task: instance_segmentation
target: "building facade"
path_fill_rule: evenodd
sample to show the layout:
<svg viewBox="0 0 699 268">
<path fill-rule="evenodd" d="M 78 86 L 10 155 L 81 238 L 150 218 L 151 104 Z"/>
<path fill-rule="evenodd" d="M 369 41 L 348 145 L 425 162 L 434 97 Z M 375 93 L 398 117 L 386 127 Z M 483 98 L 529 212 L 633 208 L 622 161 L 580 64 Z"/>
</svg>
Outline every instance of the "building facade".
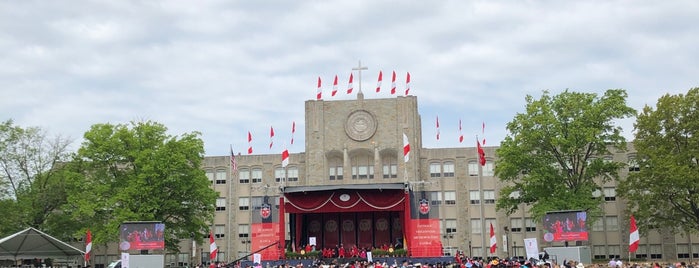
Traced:
<svg viewBox="0 0 699 268">
<path fill-rule="evenodd" d="M 422 148 L 422 125 L 416 96 L 406 96 L 384 99 L 365 99 L 360 91 L 355 100 L 309 101 L 305 102 L 305 152 L 290 154 L 288 166 L 282 167 L 280 154 L 266 155 L 236 155 L 237 172 L 233 173 L 231 167 L 231 156 L 209 156 L 204 159 L 203 167 L 214 189 L 219 193 L 212 230 L 219 250 L 217 261 L 230 262 L 249 254 L 254 250 L 253 215 L 262 204 L 263 197 L 273 196 L 277 206 L 284 187 L 335 185 L 404 183 L 413 189 L 423 191 L 429 195 L 430 205 L 438 207 L 441 243 L 445 255 L 451 255 L 459 250 L 470 256 L 489 256 L 489 226 L 493 224 L 497 239 L 497 256 L 525 256 L 523 240 L 527 238 L 538 238 L 540 248 L 565 245 L 561 242 L 543 243 L 544 228 L 527 214 L 528 207 L 524 205 L 515 213 L 509 216 L 494 209 L 502 185 L 494 173 L 497 147 L 485 147 L 486 163 L 479 166 L 476 147 L 440 148 Z M 604 196 L 604 216 L 588 227 L 589 241 L 577 243 L 590 247 L 593 259 L 628 258 L 629 220 L 624 202 L 616 197 L 616 186 L 614 181 L 603 184 L 603 191 L 595 194 Z M 660 229 L 641 237 L 641 247 L 630 257 L 651 260 L 680 260 L 691 261 L 699 257 L 699 237 L 687 234 L 674 234 Z M 181 253 L 167 256 L 166 263 L 173 267 L 208 261 L 208 243 L 203 244 L 183 243 Z M 632 145 L 625 151 L 618 151 L 602 157 L 628 163 L 628 169 L 621 170 L 621 177 L 638 170 Z M 407 136 L 411 147 L 409 160 L 405 162 L 403 152 L 403 133 Z M 286 226 L 286 240 L 291 240 L 288 222 Z M 104 254 L 105 261 L 115 256 Z"/>
</svg>

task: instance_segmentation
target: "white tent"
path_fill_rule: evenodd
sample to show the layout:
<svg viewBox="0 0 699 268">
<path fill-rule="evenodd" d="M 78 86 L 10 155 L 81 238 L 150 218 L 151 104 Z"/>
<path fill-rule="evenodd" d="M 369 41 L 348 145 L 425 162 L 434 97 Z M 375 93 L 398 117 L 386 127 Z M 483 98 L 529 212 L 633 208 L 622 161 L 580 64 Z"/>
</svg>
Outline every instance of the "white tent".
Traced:
<svg viewBox="0 0 699 268">
<path fill-rule="evenodd" d="M 0 239 L 0 259 L 23 259 L 57 257 L 68 257 L 85 255 L 83 251 L 55 238 L 36 229 L 30 227 L 24 230 Z"/>
</svg>

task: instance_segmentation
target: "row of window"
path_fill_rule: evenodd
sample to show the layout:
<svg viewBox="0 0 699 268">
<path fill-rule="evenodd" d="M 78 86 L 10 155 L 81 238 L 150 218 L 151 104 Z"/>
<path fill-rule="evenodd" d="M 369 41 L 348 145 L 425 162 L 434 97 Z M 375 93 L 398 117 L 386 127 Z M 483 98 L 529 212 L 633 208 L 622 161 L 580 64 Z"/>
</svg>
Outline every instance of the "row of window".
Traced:
<svg viewBox="0 0 699 268">
<path fill-rule="evenodd" d="M 263 179 L 263 172 L 261 168 L 255 168 L 251 169 L 242 169 L 238 170 L 238 177 L 239 183 L 244 184 L 252 182 L 253 183 L 262 183 Z M 286 181 L 298 181 L 299 177 L 298 167 L 290 167 L 286 169 L 286 170 L 280 167 L 275 169 L 274 175 L 275 177 L 275 181 L 278 182 L 283 181 L 286 177 Z M 206 175 L 210 182 L 217 184 L 226 184 L 227 172 L 225 169 L 219 169 L 215 171 L 206 171 Z"/>
</svg>

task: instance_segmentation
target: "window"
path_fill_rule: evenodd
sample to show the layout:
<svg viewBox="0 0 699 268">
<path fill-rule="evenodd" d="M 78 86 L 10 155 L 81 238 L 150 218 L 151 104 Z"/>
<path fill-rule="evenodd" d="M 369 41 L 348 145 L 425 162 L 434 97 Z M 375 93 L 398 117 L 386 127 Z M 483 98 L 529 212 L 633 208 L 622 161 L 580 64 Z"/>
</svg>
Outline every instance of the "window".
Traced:
<svg viewBox="0 0 699 268">
<path fill-rule="evenodd" d="M 243 184 L 248 183 L 250 183 L 250 174 L 248 169 L 240 169 L 239 172 L 238 176 L 239 178 L 239 183 Z"/>
<path fill-rule="evenodd" d="M 592 231 L 604 231 L 604 223 L 602 219 L 597 219 L 599 220 L 595 220 L 592 226 Z"/>
<path fill-rule="evenodd" d="M 238 202 L 239 210 L 245 211 L 250 209 L 250 201 L 248 197 L 240 197 Z"/>
<path fill-rule="evenodd" d="M 486 219 L 485 220 L 485 225 L 486 231 L 485 229 L 486 234 L 489 234 L 489 229 L 492 223 L 493 229 L 497 234 L 498 230 L 498 227 L 496 219 L 488 218 Z"/>
<path fill-rule="evenodd" d="M 225 169 L 218 169 L 216 172 L 216 184 L 226 184 L 226 180 L 227 174 Z"/>
<path fill-rule="evenodd" d="M 214 234 L 215 238 L 224 238 L 225 236 L 225 225 L 215 225 L 214 228 Z"/>
<path fill-rule="evenodd" d="M 603 189 L 605 201 L 615 201 L 616 199 L 616 193 L 615 188 L 608 187 Z"/>
<path fill-rule="evenodd" d="M 430 163 L 429 167 L 430 173 L 430 177 L 434 178 L 441 177 L 441 167 L 440 163 Z"/>
<path fill-rule="evenodd" d="M 262 169 L 260 168 L 255 168 L 253 169 L 252 170 L 252 183 L 261 183 L 262 181 Z"/>
<path fill-rule="evenodd" d="M 205 173 L 207 178 L 210 182 L 211 183 L 213 184 L 214 182 L 215 177 L 215 173 L 213 171 L 209 170 L 208 169 Z"/>
<path fill-rule="evenodd" d="M 532 218 L 525 218 L 525 231 L 528 232 L 536 232 L 536 224 Z"/>
<path fill-rule="evenodd" d="M 608 258 L 610 259 L 614 258 L 615 259 L 619 259 L 620 257 L 620 246 L 618 245 L 609 245 L 607 248 Z"/>
<path fill-rule="evenodd" d="M 479 191 L 469 191 L 470 200 L 470 204 L 480 204 L 480 198 Z"/>
<path fill-rule="evenodd" d="M 487 161 L 485 165 L 483 167 L 483 176 L 494 176 L 494 163 L 491 161 Z"/>
<path fill-rule="evenodd" d="M 640 259 L 644 259 L 648 258 L 647 249 L 645 245 L 639 245 L 639 246 L 636 252 L 635 253 L 635 258 Z"/>
<path fill-rule="evenodd" d="M 384 179 L 393 178 L 397 178 L 397 159 L 395 155 L 384 155 L 383 157 L 382 155 L 383 167 L 383 177 Z"/>
<path fill-rule="evenodd" d="M 454 177 L 455 175 L 455 173 L 454 162 L 448 161 L 443 164 L 443 173 L 444 177 Z"/>
<path fill-rule="evenodd" d="M 482 232 L 481 227 L 481 223 L 480 219 L 471 219 L 471 233 L 474 234 L 479 234 Z"/>
<path fill-rule="evenodd" d="M 678 244 L 677 247 L 677 258 L 681 258 L 679 259 L 686 258 L 690 258 L 689 244 Z"/>
<path fill-rule="evenodd" d="M 352 179 L 374 179 L 374 165 L 373 158 L 367 155 L 357 155 L 352 158 Z"/>
<path fill-rule="evenodd" d="M 455 205 L 456 203 L 456 192 L 454 191 L 448 191 L 444 192 L 444 201 L 446 205 Z"/>
<path fill-rule="evenodd" d="M 446 234 L 450 234 L 458 232 L 457 231 L 457 223 L 456 219 L 446 219 L 445 222 L 445 228 Z"/>
<path fill-rule="evenodd" d="M 605 246 L 601 245 L 602 246 L 593 246 L 592 251 L 593 249 L 593 259 L 599 260 L 603 260 L 607 259 L 606 253 Z"/>
<path fill-rule="evenodd" d="M 284 180 L 285 176 L 284 169 L 281 167 L 277 167 L 274 172 L 275 174 L 275 180 L 276 182 L 280 182 Z"/>
<path fill-rule="evenodd" d="M 605 219 L 606 230 L 609 231 L 618 231 L 619 229 L 618 221 L 618 217 L 616 216 L 606 216 Z"/>
<path fill-rule="evenodd" d="M 329 180 L 342 180 L 343 178 L 343 166 L 342 159 L 338 157 L 333 157 L 335 158 L 331 158 L 328 162 L 329 176 Z"/>
<path fill-rule="evenodd" d="M 298 167 L 290 167 L 288 168 L 287 169 L 287 181 L 298 181 L 299 179 L 298 171 Z"/>
<path fill-rule="evenodd" d="M 441 205 L 442 201 L 442 192 L 429 192 L 430 197 L 429 195 L 430 203 L 432 205 Z"/>
<path fill-rule="evenodd" d="M 520 218 L 512 218 L 510 221 L 510 226 L 511 224 L 510 231 L 513 232 L 521 232 L 522 230 L 523 224 L 523 220 Z"/>
<path fill-rule="evenodd" d="M 474 160 L 472 160 L 468 162 L 468 172 L 469 176 L 478 176 L 478 162 Z"/>
<path fill-rule="evenodd" d="M 494 204 L 495 202 L 495 191 L 493 190 L 484 190 L 483 193 L 483 198 L 484 204 Z"/>
<path fill-rule="evenodd" d="M 250 228 L 249 225 L 245 224 L 239 224 L 238 229 L 238 236 L 241 238 L 245 238 L 249 237 Z"/>
<path fill-rule="evenodd" d="M 654 244 L 656 245 L 650 245 L 649 247 L 650 259 L 662 259 L 662 246 L 658 244 Z"/>
<path fill-rule="evenodd" d="M 216 211 L 225 211 L 226 209 L 226 201 L 225 197 L 218 197 L 216 200 Z"/>
<path fill-rule="evenodd" d="M 640 171 L 640 167 L 637 159 L 636 156 L 629 156 L 628 161 L 628 170 L 631 172 L 635 172 Z"/>
</svg>

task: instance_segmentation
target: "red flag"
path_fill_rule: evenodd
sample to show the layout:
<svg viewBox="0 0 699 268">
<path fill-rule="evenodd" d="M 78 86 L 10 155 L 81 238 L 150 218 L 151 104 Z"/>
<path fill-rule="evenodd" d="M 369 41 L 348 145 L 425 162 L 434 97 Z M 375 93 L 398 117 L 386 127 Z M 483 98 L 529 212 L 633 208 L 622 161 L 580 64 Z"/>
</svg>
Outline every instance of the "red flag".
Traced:
<svg viewBox="0 0 699 268">
<path fill-rule="evenodd" d="M 86 241 L 85 258 L 85 262 L 89 262 L 91 253 L 92 243 L 92 235 L 90 230 L 88 228 L 86 236 Z"/>
<path fill-rule="evenodd" d="M 406 81 L 406 86 L 405 95 L 407 96 L 409 94 L 410 88 L 410 74 L 411 73 L 407 72 Z"/>
<path fill-rule="evenodd" d="M 269 148 L 271 149 L 273 146 L 273 139 L 275 135 L 273 127 L 271 125 L 270 130 L 270 141 Z"/>
<path fill-rule="evenodd" d="M 486 123 L 482 122 L 482 135 L 484 135 L 485 124 Z M 486 145 L 486 141 L 485 136 L 482 141 L 482 145 L 484 146 Z"/>
<path fill-rule="evenodd" d="M 633 215 L 631 215 L 630 222 L 630 233 L 629 248 L 629 252 L 636 252 L 639 246 L 640 240 L 639 232 L 636 223 L 635 219 Z"/>
<path fill-rule="evenodd" d="M 295 126 L 295 121 L 292 121 L 292 129 L 291 142 L 289 142 L 293 145 L 294 144 L 294 140 Z"/>
<path fill-rule="evenodd" d="M 288 149 L 285 149 L 282 153 L 282 167 L 286 167 L 289 163 L 289 154 Z"/>
<path fill-rule="evenodd" d="M 462 124 L 461 119 L 459 119 L 459 123 L 458 127 L 459 133 L 459 143 L 462 143 L 463 141 L 463 137 L 464 139 L 462 132 Z"/>
<path fill-rule="evenodd" d="M 210 261 L 212 264 L 210 265 L 214 265 L 213 263 L 216 259 L 218 248 L 215 242 L 214 236 L 213 235 L 210 230 Z"/>
<path fill-rule="evenodd" d="M 404 162 L 406 162 L 406 164 L 409 160 L 410 147 L 407 135 L 404 132 L 403 134 L 403 141 L 404 145 L 403 149 L 404 157 Z"/>
<path fill-rule="evenodd" d="M 378 80 L 376 90 L 377 93 L 380 92 L 381 85 L 382 81 L 382 72 L 381 69 L 379 73 Z"/>
<path fill-rule="evenodd" d="M 250 131 L 248 131 L 248 144 L 249 142 L 248 154 L 252 154 L 253 152 L 253 148 L 251 143 L 252 141 L 252 136 Z"/>
<path fill-rule="evenodd" d="M 351 94 L 353 90 L 353 73 L 351 73 L 349 79 L 348 85 L 347 94 Z"/>
<path fill-rule="evenodd" d="M 318 77 L 317 84 L 317 100 L 321 100 L 322 98 L 322 92 L 321 83 L 321 79 L 322 78 Z"/>
<path fill-rule="evenodd" d="M 481 166 L 484 166 L 486 163 L 485 153 L 483 148 L 482 148 L 480 143 L 477 138 L 477 150 L 479 158 L 479 162 Z"/>
<path fill-rule="evenodd" d="M 391 92 L 392 95 L 396 93 L 396 75 L 395 71 L 393 71 L 392 76 L 392 82 L 391 87 L 392 85 Z"/>
<path fill-rule="evenodd" d="M 334 79 L 333 85 L 333 89 L 331 93 L 331 96 L 335 96 L 337 92 L 338 88 L 338 76 L 336 75 Z"/>
<path fill-rule="evenodd" d="M 232 149 L 232 145 L 231 145 L 230 149 L 231 173 L 235 173 L 236 172 L 238 168 L 237 161 L 235 157 L 234 151 Z"/>
<path fill-rule="evenodd" d="M 440 138 L 440 130 L 439 119 L 437 115 L 436 120 L 436 139 L 439 140 Z"/>
<path fill-rule="evenodd" d="M 490 253 L 493 254 L 495 253 L 497 246 L 497 239 L 495 235 L 494 230 L 492 223 L 490 225 Z"/>
</svg>

